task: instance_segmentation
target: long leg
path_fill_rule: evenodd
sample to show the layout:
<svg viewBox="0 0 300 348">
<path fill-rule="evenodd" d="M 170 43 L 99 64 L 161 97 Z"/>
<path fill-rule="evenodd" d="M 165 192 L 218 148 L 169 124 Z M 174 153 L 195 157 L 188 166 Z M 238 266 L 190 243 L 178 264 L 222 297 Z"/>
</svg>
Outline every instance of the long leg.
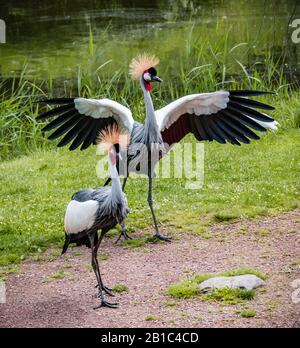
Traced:
<svg viewBox="0 0 300 348">
<path fill-rule="evenodd" d="M 166 241 L 169 242 L 171 241 L 171 238 L 166 236 L 166 237 L 161 235 L 159 231 L 157 222 L 153 207 L 152 190 L 152 178 L 150 174 L 148 177 L 149 178 L 148 197 L 148 201 L 151 212 L 153 218 L 155 229 L 155 233 L 154 237 L 160 240 Z"/>
<path fill-rule="evenodd" d="M 95 258 L 97 269 L 98 277 L 100 278 L 102 286 L 102 290 L 106 293 L 111 296 L 114 296 L 113 292 L 112 294 L 112 289 L 111 289 L 104 285 L 101 278 L 99 264 L 97 256 L 98 250 L 99 248 L 104 235 L 107 231 L 108 230 L 102 230 L 101 234 L 100 235 L 99 239 L 94 247 L 94 251 L 96 256 Z M 98 288 L 98 285 L 97 286 Z M 100 292 L 100 289 L 99 290 Z"/>
<path fill-rule="evenodd" d="M 128 177 L 124 177 L 122 188 L 123 193 L 125 188 L 125 187 Z"/>
<path fill-rule="evenodd" d="M 95 247 L 95 244 L 94 246 L 95 234 L 94 232 L 93 234 L 89 234 L 89 237 L 91 245 L 92 260 L 91 261 L 92 266 L 97 279 L 99 290 L 100 305 L 99 305 L 93 309 L 96 309 L 105 306 L 109 307 L 114 308 L 118 305 L 116 304 L 107 302 L 105 300 L 103 292 L 104 292 L 103 285 L 100 273 L 100 271 L 97 259 L 97 251 L 103 237 L 103 236 L 102 232 L 101 235 Z M 98 247 L 97 249 L 96 247 L 97 245 Z"/>
</svg>

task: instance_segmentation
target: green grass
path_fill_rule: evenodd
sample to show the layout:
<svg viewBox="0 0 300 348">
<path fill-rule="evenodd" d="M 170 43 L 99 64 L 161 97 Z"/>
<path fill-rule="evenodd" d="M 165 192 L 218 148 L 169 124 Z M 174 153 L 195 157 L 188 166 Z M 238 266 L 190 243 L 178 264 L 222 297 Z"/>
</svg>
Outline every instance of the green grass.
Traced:
<svg viewBox="0 0 300 348">
<path fill-rule="evenodd" d="M 226 276 L 234 276 L 246 274 L 252 274 L 256 275 L 262 279 L 266 279 L 266 275 L 265 275 L 258 271 L 248 268 L 242 268 L 240 269 L 232 270 L 216 274 L 204 274 L 193 276 L 194 277 L 173 284 L 169 286 L 166 292 L 167 295 L 180 299 L 186 299 L 191 298 L 196 296 L 200 296 L 204 300 L 215 300 L 220 301 L 226 304 L 235 304 L 243 301 L 252 299 L 254 295 L 254 292 L 245 290 L 237 289 L 230 289 L 226 288 L 222 289 L 216 289 L 208 294 L 203 294 L 199 291 L 198 287 L 200 283 L 204 281 L 213 277 Z"/>
<path fill-rule="evenodd" d="M 101 254 L 99 258 L 101 258 L 99 259 L 104 261 L 109 259 L 109 255 L 105 254 Z"/>
<path fill-rule="evenodd" d="M 44 277 L 43 283 L 47 283 L 62 279 L 64 279 L 67 275 L 67 273 L 63 271 L 58 271 L 50 275 L 45 278 Z"/>
<path fill-rule="evenodd" d="M 139 239 L 135 238 L 134 238 L 132 239 L 131 239 L 123 241 L 123 245 L 126 247 L 135 249 L 138 248 L 139 248 L 145 245 L 146 244 L 146 240 Z"/>
<path fill-rule="evenodd" d="M 253 299 L 255 295 L 255 291 L 251 290 L 237 289 L 228 288 L 225 288 L 221 289 L 215 289 L 210 293 L 201 296 L 203 300 L 212 301 L 217 301 L 222 303 L 226 305 L 234 305 L 242 302 L 251 300 Z"/>
<path fill-rule="evenodd" d="M 255 230 L 255 234 L 259 236 L 263 236 L 262 237 L 270 235 L 271 231 L 266 229 L 261 229 L 256 231 Z"/>
<path fill-rule="evenodd" d="M 149 315 L 145 317 L 145 321 L 155 321 L 159 320 L 159 317 L 157 316 Z"/>
<path fill-rule="evenodd" d="M 243 310 L 237 313 L 242 317 L 245 318 L 251 318 L 256 316 L 256 311 L 253 309 L 247 309 Z"/>
<path fill-rule="evenodd" d="M 113 286 L 112 290 L 117 293 L 128 292 L 128 287 L 126 285 L 122 284 L 117 284 Z"/>
<path fill-rule="evenodd" d="M 178 232 L 204 234 L 208 225 L 216 222 L 216 216 L 223 217 L 248 218 L 279 213 L 299 207 L 298 195 L 299 185 L 299 173 L 297 165 L 300 151 L 296 151 L 300 132 L 294 128 L 276 133 L 269 133 L 258 142 L 238 148 L 230 145 L 224 146 L 213 143 L 205 144 L 205 185 L 199 190 L 185 190 L 185 179 L 154 179 L 154 200 L 159 222 L 165 229 L 173 234 Z M 104 179 L 97 178 L 95 168 L 98 160 L 93 147 L 84 152 L 70 152 L 66 149 L 36 151 L 29 156 L 0 163 L 0 266 L 16 263 L 25 258 L 43 251 L 52 244 L 60 246 L 63 244 L 63 219 L 66 206 L 74 192 L 87 187 L 98 187 L 103 185 Z M 126 190 L 131 211 L 126 224 L 132 229 L 152 228 L 152 222 L 147 200 L 147 180 L 143 178 L 129 179 Z M 127 242 L 128 246 L 140 246 L 145 243 L 142 239 Z"/>
<path fill-rule="evenodd" d="M 213 26 L 195 26 L 192 22 L 186 25 L 184 30 L 174 28 L 180 47 L 172 46 L 169 35 L 160 34 L 161 48 L 155 53 L 162 58 L 158 70 L 165 83 L 153 89 L 153 99 L 156 109 L 183 95 L 226 88 L 237 89 L 245 88 L 277 91 L 278 95 L 265 96 L 258 99 L 273 105 L 277 108 L 272 114 L 281 125 L 279 132 L 263 135 L 260 141 L 238 147 L 205 142 L 205 171 L 204 186 L 197 190 L 185 190 L 186 179 L 154 179 L 154 201 L 159 223 L 176 239 L 178 233 L 191 233 L 207 239 L 214 237 L 207 231 L 211 224 L 221 222 L 229 223 L 241 218 L 253 218 L 263 215 L 271 215 L 299 207 L 299 152 L 300 99 L 296 84 L 286 84 L 281 63 L 266 46 L 262 52 L 258 52 L 259 41 L 256 46 L 240 43 L 235 36 L 235 31 L 223 21 Z M 46 97 L 78 95 L 83 97 L 110 98 L 118 101 L 131 108 L 136 120 L 144 120 L 144 103 L 138 83 L 128 79 L 128 62 L 141 48 L 150 49 L 140 42 L 138 47 L 128 48 L 120 55 L 120 49 L 99 55 L 102 47 L 90 31 L 87 60 L 78 69 L 76 82 L 57 90 L 51 77 L 47 80 L 28 79 L 27 68 L 23 69 L 20 76 L 12 81 L 0 80 L 0 202 L 0 267 L 19 262 L 29 256 L 39 254 L 51 245 L 61 246 L 63 242 L 63 217 L 65 208 L 72 194 L 82 188 L 103 186 L 104 178 L 97 178 L 95 168 L 99 159 L 92 147 L 86 151 L 69 152 L 66 148 L 56 149 L 54 144 L 44 138 L 41 132 L 42 125 L 35 121 L 36 116 L 46 109 L 35 102 Z M 126 189 L 131 212 L 127 222 L 130 231 L 147 229 L 151 233 L 152 221 L 147 202 L 147 179 L 141 178 L 129 179 Z M 110 57 L 118 62 L 121 56 L 127 57 L 117 70 L 109 68 Z M 145 240 L 135 239 L 124 244 L 131 248 L 145 245 Z M 248 56 L 260 54 L 260 66 L 248 62 Z M 191 136 L 186 136 L 185 142 L 196 142 Z M 109 235 L 117 236 L 119 232 L 115 230 Z M 245 38 L 249 34 L 245 25 Z"/>
<path fill-rule="evenodd" d="M 169 307 L 176 307 L 177 305 L 178 304 L 174 301 L 165 301 L 164 304 L 164 306 Z"/>
</svg>

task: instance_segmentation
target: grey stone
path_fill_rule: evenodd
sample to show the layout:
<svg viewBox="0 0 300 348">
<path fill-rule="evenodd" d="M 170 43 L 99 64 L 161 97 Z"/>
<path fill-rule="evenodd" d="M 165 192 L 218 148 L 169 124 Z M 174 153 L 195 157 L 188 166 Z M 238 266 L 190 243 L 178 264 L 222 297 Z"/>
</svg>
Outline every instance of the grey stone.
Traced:
<svg viewBox="0 0 300 348">
<path fill-rule="evenodd" d="M 244 275 L 235 276 L 227 277 L 214 277 L 204 281 L 199 284 L 199 289 L 203 292 L 209 292 L 215 289 L 219 289 L 227 287 L 232 288 L 236 288 L 250 290 L 266 285 L 265 281 L 255 275 L 251 274 L 246 274 Z"/>
</svg>

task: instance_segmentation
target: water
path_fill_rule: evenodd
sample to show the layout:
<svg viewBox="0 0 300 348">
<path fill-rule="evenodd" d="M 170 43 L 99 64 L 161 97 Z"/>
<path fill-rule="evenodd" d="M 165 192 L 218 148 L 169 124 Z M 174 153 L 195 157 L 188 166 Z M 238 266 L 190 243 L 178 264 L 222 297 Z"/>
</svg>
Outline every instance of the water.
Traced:
<svg viewBox="0 0 300 348">
<path fill-rule="evenodd" d="M 144 50 L 158 54 L 163 59 L 171 60 L 176 67 L 176 56 L 183 50 L 189 49 L 189 41 L 194 38 L 208 37 L 211 43 L 227 32 L 230 47 L 240 43 L 246 43 L 252 46 L 252 53 L 240 59 L 249 64 L 264 58 L 266 50 L 271 49 L 275 57 L 283 57 L 282 63 L 290 80 L 299 79 L 300 73 L 300 44 L 294 44 L 291 39 L 292 28 L 288 26 L 290 18 L 300 18 L 300 10 L 296 0 L 272 0 L 268 1 L 252 0 L 243 1 L 229 0 L 197 1 L 183 0 L 151 1 L 123 0 L 107 1 L 63 0 L 42 1 L 33 0 L 29 1 L 17 0 L 6 1 L 0 0 L 0 18 L 5 20 L 7 29 L 7 44 L 0 44 L 0 73 L 2 77 L 19 76 L 26 65 L 26 76 L 36 79 L 57 79 L 62 80 L 76 77 L 79 67 L 91 65 L 92 71 L 108 60 L 107 69 L 113 70 L 126 67 L 133 55 Z"/>
</svg>

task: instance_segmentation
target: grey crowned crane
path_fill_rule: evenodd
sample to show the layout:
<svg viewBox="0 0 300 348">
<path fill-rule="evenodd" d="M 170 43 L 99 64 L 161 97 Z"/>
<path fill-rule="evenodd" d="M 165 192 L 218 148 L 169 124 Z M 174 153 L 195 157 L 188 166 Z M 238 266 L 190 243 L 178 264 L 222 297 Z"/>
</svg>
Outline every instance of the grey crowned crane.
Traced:
<svg viewBox="0 0 300 348">
<path fill-rule="evenodd" d="M 275 108 L 263 103 L 248 98 L 250 97 L 264 95 L 271 92 L 244 90 L 223 90 L 210 93 L 201 93 L 184 96 L 155 111 L 153 105 L 150 92 L 152 82 L 163 82 L 158 76 L 155 67 L 160 62 L 156 57 L 143 54 L 133 59 L 130 65 L 130 74 L 132 78 L 139 81 L 144 97 L 146 112 L 145 122 L 142 124 L 133 120 L 131 110 L 115 101 L 107 99 L 92 99 L 78 98 L 45 100 L 44 103 L 62 105 L 39 116 L 38 120 L 45 120 L 56 116 L 56 118 L 43 128 L 44 132 L 56 129 L 48 138 L 52 140 L 64 135 L 58 144 L 59 148 L 71 142 L 70 150 L 74 150 L 80 146 L 82 151 L 95 143 L 98 134 L 106 125 L 116 124 L 123 130 L 130 134 L 131 141 L 129 145 L 127 158 L 128 172 L 135 172 L 149 175 L 148 200 L 155 227 L 155 238 L 170 241 L 169 237 L 164 237 L 160 234 L 153 208 L 152 191 L 152 181 L 155 165 L 173 144 L 177 143 L 189 133 L 193 134 L 198 141 L 216 141 L 222 144 L 230 143 L 235 145 L 248 144 L 251 139 L 259 140 L 259 136 L 252 130 L 264 132 L 268 129 L 276 130 L 278 124 L 274 119 L 256 109 L 271 110 Z M 143 151 L 139 151 L 139 144 L 143 144 Z M 128 178 L 125 177 L 123 186 Z"/>
<path fill-rule="evenodd" d="M 103 306 L 112 307 L 116 307 L 117 304 L 107 302 L 104 297 L 104 293 L 113 295 L 110 289 L 105 286 L 102 281 L 97 257 L 97 253 L 103 237 L 107 232 L 118 224 L 122 225 L 122 231 L 125 231 L 125 225 L 124 221 L 129 211 L 125 194 L 123 193 L 116 165 L 117 158 L 114 144 L 119 143 L 119 132 L 116 126 L 112 126 L 106 130 L 102 130 L 99 137 L 100 142 L 106 145 L 108 152 L 110 173 L 112 181 L 112 186 L 107 186 L 96 189 L 90 189 L 82 190 L 74 194 L 67 208 L 65 215 L 65 243 L 63 247 L 62 254 L 66 253 L 69 243 L 88 237 L 90 244 L 92 257 L 91 263 L 97 279 L 97 284 L 99 291 L 100 304 L 96 308 Z M 102 231 L 98 239 L 98 230 Z"/>
</svg>

